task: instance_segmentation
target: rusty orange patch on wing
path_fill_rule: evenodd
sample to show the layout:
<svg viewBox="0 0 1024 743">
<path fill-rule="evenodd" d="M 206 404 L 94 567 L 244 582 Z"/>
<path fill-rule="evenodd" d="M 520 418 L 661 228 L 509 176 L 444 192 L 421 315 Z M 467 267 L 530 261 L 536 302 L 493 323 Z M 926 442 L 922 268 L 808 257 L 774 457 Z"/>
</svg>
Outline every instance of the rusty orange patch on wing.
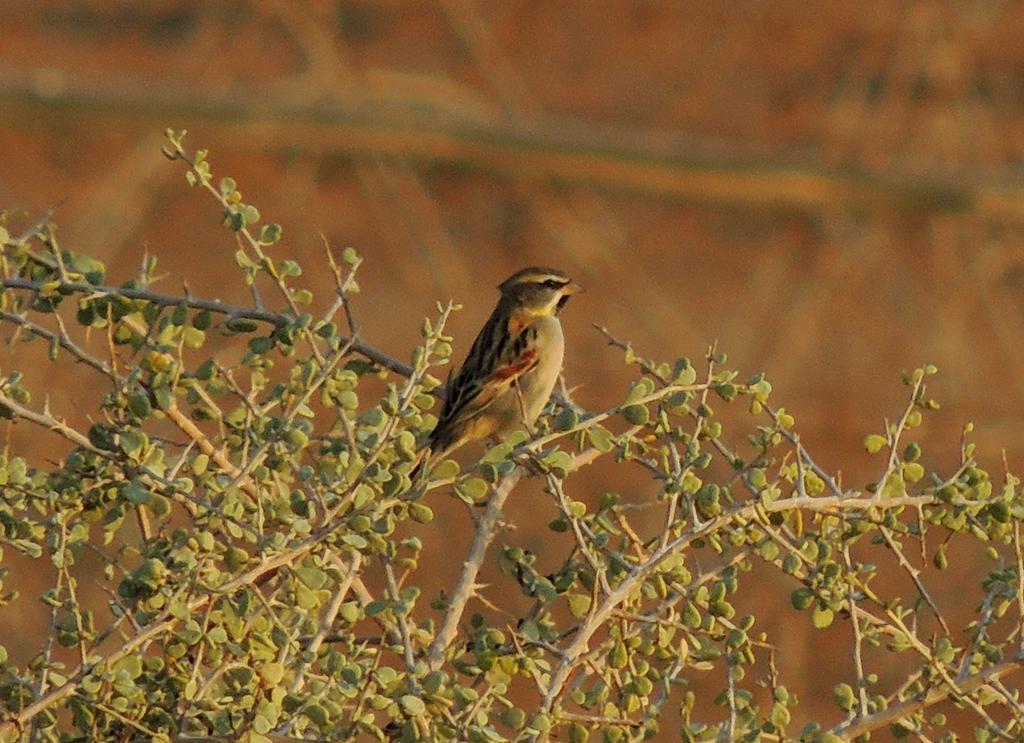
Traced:
<svg viewBox="0 0 1024 743">
<path fill-rule="evenodd" d="M 535 364 L 538 356 L 537 351 L 530 349 L 514 362 L 495 370 L 494 375 L 496 378 L 504 380 L 518 376 Z"/>
</svg>

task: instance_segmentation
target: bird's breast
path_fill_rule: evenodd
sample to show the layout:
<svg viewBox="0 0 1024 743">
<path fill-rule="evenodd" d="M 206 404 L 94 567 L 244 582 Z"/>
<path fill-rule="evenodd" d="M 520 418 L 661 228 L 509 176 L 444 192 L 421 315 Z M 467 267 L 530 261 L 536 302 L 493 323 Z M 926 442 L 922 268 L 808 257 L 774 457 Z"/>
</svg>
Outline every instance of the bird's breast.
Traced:
<svg viewBox="0 0 1024 743">
<path fill-rule="evenodd" d="M 564 339 L 560 323 L 555 316 L 539 318 L 533 325 L 537 332 L 535 343 L 539 359 L 537 366 L 522 377 L 520 384 L 523 392 L 527 416 L 530 423 L 534 422 L 549 399 L 561 369 L 564 355 Z"/>
</svg>

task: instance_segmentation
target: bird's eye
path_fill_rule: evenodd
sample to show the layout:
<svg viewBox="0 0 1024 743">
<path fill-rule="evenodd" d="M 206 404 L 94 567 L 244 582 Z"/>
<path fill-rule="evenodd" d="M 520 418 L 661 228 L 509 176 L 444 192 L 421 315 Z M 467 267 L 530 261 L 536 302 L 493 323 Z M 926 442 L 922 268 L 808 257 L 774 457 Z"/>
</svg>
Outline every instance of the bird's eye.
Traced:
<svg viewBox="0 0 1024 743">
<path fill-rule="evenodd" d="M 564 284 L 564 282 L 557 280 L 553 279 L 549 279 L 541 283 L 542 285 L 548 288 L 552 289 L 556 289 L 561 288 Z"/>
</svg>

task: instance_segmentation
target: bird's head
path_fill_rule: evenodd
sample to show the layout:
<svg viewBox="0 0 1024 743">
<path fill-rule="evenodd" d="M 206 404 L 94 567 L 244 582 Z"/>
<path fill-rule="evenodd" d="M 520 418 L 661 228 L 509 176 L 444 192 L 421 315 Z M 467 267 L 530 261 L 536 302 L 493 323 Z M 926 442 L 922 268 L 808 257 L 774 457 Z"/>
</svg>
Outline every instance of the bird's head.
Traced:
<svg viewBox="0 0 1024 743">
<path fill-rule="evenodd" d="M 555 269 L 539 267 L 530 267 L 518 271 L 503 282 L 498 287 L 506 301 L 512 302 L 521 311 L 535 316 L 555 315 L 562 309 L 572 295 L 582 291 L 582 287 L 573 281 L 564 273 Z"/>
</svg>

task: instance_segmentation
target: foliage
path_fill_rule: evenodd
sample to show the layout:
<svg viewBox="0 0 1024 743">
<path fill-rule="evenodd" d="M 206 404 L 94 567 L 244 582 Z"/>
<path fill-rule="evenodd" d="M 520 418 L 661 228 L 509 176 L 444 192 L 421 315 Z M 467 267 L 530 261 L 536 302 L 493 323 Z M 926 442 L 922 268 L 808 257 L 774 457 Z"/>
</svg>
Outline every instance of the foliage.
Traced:
<svg viewBox="0 0 1024 743">
<path fill-rule="evenodd" d="M 59 463 L 9 450 L 0 460 L 0 550 L 21 554 L 53 579 L 42 597 L 2 594 L 3 613 L 40 598 L 51 611 L 48 637 L 31 660 L 20 666 L 0 647 L 0 740 L 471 740 L 641 740 L 664 733 L 687 740 L 843 740 L 880 730 L 957 739 L 933 705 L 951 699 L 975 718 L 977 740 L 1019 739 L 1024 718 L 1019 695 L 999 680 L 1021 666 L 1023 500 L 1013 475 L 997 488 L 976 462 L 965 432 L 959 466 L 949 475 L 925 472 L 918 443 L 905 441 L 936 404 L 925 395 L 930 366 L 908 374 L 909 403 L 899 419 L 864 443 L 882 462 L 877 482 L 862 491 L 844 488 L 802 447 L 791 415 L 768 404 L 772 386 L 759 374 L 743 382 L 713 347 L 699 370 L 687 360 L 653 362 L 604 331 L 637 373 L 620 406 L 596 414 L 560 397 L 533 432 L 516 434 L 463 471 L 451 460 L 432 467 L 428 482 L 412 482 L 419 445 L 434 424 L 440 372 L 452 352 L 445 324 L 455 305 L 439 306 L 408 366 L 361 340 L 349 304 L 361 259 L 352 248 L 325 254 L 336 292 L 319 312 L 297 262 L 274 256 L 282 227 L 264 223 L 230 177 L 215 182 L 205 152 L 186 153 L 180 133 L 168 132 L 167 156 L 186 165 L 189 184 L 212 194 L 237 242 L 236 264 L 254 299 L 251 308 L 153 291 L 154 259 L 122 286 L 107 286 L 102 263 L 60 246 L 47 218 L 14 237 L 1 227 L 4 289 L 0 313 L 17 349 L 29 338 L 45 343 L 54 364 L 83 363 L 106 390 L 90 424 L 76 427 L 38 401 L 39 385 L 14 369 L 0 383 L 0 415 L 49 428 L 66 441 Z M 794 724 L 797 700 L 777 671 L 774 639 L 758 628 L 760 606 L 741 614 L 746 577 L 768 571 L 791 583 L 791 606 L 820 628 L 845 624 L 851 675 L 831 691 L 838 709 L 833 720 Z M 981 580 L 980 603 L 968 626 L 951 628 L 925 586 L 918 550 L 943 569 L 953 545 L 983 543 L 995 565 Z M 435 501 L 452 496 L 466 502 L 476 533 L 455 586 L 443 591 L 422 582 L 418 569 Z M 541 557 L 501 530 L 503 504 L 523 477 L 541 478 L 557 512 Z M 636 493 L 582 492 L 579 470 L 600 458 L 631 469 Z M 478 586 L 479 571 L 486 560 L 498 560 L 531 607 L 509 620 L 514 602 Z M 877 577 L 889 570 L 908 576 L 914 591 L 906 597 Z M 718 696 L 698 696 L 691 682 L 698 677 L 721 680 Z M 870 564 L 862 556 L 873 543 L 886 549 L 888 564 Z M 901 677 L 881 672 L 895 655 L 910 658 Z M 738 432 L 727 434 L 719 406 L 729 407 Z M 90 573 L 87 558 L 103 558 L 103 576 Z M 218 343 L 217 336 L 238 336 L 245 345 Z"/>
</svg>

